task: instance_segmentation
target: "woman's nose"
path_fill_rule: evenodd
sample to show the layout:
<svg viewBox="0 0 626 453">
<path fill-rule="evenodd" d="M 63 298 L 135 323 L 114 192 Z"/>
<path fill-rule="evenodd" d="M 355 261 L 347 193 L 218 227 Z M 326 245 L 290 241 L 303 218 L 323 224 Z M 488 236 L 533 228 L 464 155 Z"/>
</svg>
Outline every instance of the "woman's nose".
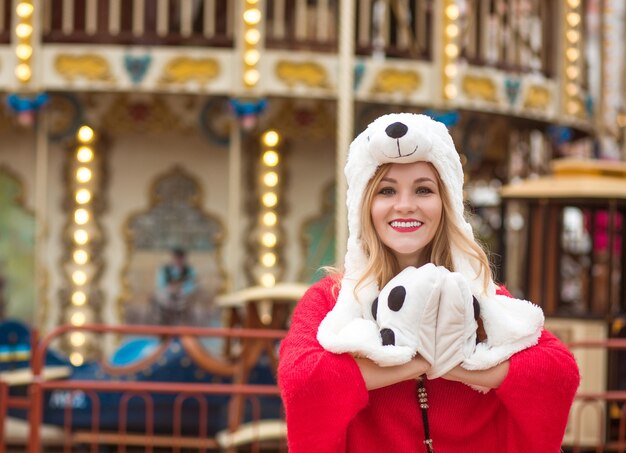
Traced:
<svg viewBox="0 0 626 453">
<path fill-rule="evenodd" d="M 417 208 L 416 198 L 414 197 L 412 193 L 400 193 L 397 199 L 396 206 L 396 210 L 403 212 L 414 212 Z"/>
</svg>

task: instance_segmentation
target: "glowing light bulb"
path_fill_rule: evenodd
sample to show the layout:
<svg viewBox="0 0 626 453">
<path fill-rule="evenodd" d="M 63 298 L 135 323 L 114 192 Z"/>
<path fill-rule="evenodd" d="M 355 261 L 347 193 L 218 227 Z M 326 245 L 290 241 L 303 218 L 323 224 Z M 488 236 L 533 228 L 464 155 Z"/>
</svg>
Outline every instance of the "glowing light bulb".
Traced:
<svg viewBox="0 0 626 453">
<path fill-rule="evenodd" d="M 580 53 L 578 49 L 571 47 L 569 48 L 568 48 L 566 52 L 566 56 L 569 60 L 573 62 L 578 60 Z"/>
<path fill-rule="evenodd" d="M 86 294 L 82 291 L 77 291 L 72 294 L 71 300 L 73 304 L 77 306 L 81 306 L 85 304 L 87 299 Z"/>
<path fill-rule="evenodd" d="M 445 12 L 446 16 L 451 20 L 456 20 L 459 16 L 459 9 L 457 5 L 455 4 L 451 4 L 446 7 Z"/>
<path fill-rule="evenodd" d="M 70 362 L 75 366 L 80 366 L 84 363 L 84 359 L 83 355 L 77 352 L 72 352 L 70 355 Z"/>
<path fill-rule="evenodd" d="M 84 204 L 88 203 L 91 199 L 91 193 L 89 190 L 85 189 L 79 189 L 76 193 L 75 198 L 77 203 L 80 204 Z"/>
<path fill-rule="evenodd" d="M 450 24 L 446 26 L 446 35 L 451 38 L 456 38 L 454 37 L 458 36 L 459 30 L 458 26 L 455 24 Z"/>
<path fill-rule="evenodd" d="M 571 65 L 567 67 L 566 72 L 568 78 L 573 80 L 574 79 L 578 78 L 579 74 L 579 71 L 577 67 L 572 65 Z"/>
<path fill-rule="evenodd" d="M 247 50 L 244 54 L 244 61 L 247 65 L 252 66 L 253 66 L 258 63 L 258 62 L 260 58 L 260 53 L 258 50 L 254 49 L 249 49 L 251 50 Z"/>
<path fill-rule="evenodd" d="M 566 34 L 567 39 L 572 43 L 576 43 L 579 41 L 580 35 L 578 31 L 571 29 L 572 30 L 568 30 Z"/>
<path fill-rule="evenodd" d="M 268 147 L 275 147 L 279 142 L 280 138 L 279 134 L 275 131 L 274 130 L 270 130 L 266 132 L 265 132 L 263 136 L 263 143 Z"/>
<path fill-rule="evenodd" d="M 25 60 L 29 59 L 32 55 L 33 51 L 32 46 L 22 43 L 23 44 L 18 44 L 15 49 L 16 56 L 21 60 Z"/>
<path fill-rule="evenodd" d="M 32 4 L 25 2 L 21 2 L 17 5 L 16 10 L 16 12 L 17 16 L 24 19 L 29 17 L 33 14 L 34 8 Z"/>
<path fill-rule="evenodd" d="M 275 234 L 270 232 L 263 234 L 261 241 L 264 246 L 270 248 L 275 246 L 277 242 L 277 238 Z"/>
<path fill-rule="evenodd" d="M 93 140 L 94 136 L 94 132 L 93 129 L 88 126 L 81 126 L 78 131 L 77 136 L 78 140 L 83 143 L 89 143 Z"/>
<path fill-rule="evenodd" d="M 75 347 L 79 347 L 84 345 L 86 340 L 86 339 L 85 335 L 81 332 L 75 332 L 71 334 L 70 339 L 71 344 Z"/>
<path fill-rule="evenodd" d="M 74 219 L 76 224 L 82 225 L 86 224 L 89 220 L 89 213 L 86 209 L 82 208 L 80 208 L 75 211 L 74 215 Z"/>
<path fill-rule="evenodd" d="M 243 17 L 244 22 L 249 25 L 255 25 L 259 23 L 261 19 L 261 12 L 259 9 L 255 8 L 250 8 L 244 12 Z"/>
<path fill-rule="evenodd" d="M 73 252 L 73 259 L 75 263 L 79 265 L 83 265 L 87 263 L 89 259 L 89 254 L 84 250 L 80 249 Z"/>
<path fill-rule="evenodd" d="M 451 99 L 457 96 L 457 89 L 455 85 L 451 84 L 447 84 L 444 89 L 444 91 L 446 98 Z"/>
<path fill-rule="evenodd" d="M 29 65 L 25 63 L 21 63 L 16 66 L 15 70 L 15 74 L 18 79 L 23 82 L 30 80 L 32 73 L 31 69 Z"/>
<path fill-rule="evenodd" d="M 23 39 L 29 38 L 32 34 L 33 30 L 32 26 L 29 24 L 23 23 L 19 23 L 15 28 L 15 33 L 18 38 Z"/>
<path fill-rule="evenodd" d="M 569 103 L 568 101 L 567 107 L 568 113 L 574 115 L 578 113 L 579 111 L 579 106 L 577 102 L 575 101 L 570 101 Z"/>
<path fill-rule="evenodd" d="M 86 321 L 86 317 L 84 313 L 82 312 L 76 312 L 72 314 L 70 321 L 73 325 L 78 326 L 84 325 Z"/>
<path fill-rule="evenodd" d="M 93 150 L 90 147 L 86 146 L 82 146 L 78 148 L 77 153 L 77 159 L 78 161 L 83 163 L 87 163 L 93 160 L 94 156 Z"/>
<path fill-rule="evenodd" d="M 579 14 L 575 12 L 571 12 L 567 14 L 567 21 L 570 26 L 575 27 L 579 24 L 581 19 L 580 14 Z"/>
<path fill-rule="evenodd" d="M 81 229 L 74 231 L 74 240 L 77 244 L 81 245 L 85 245 L 89 240 L 89 235 L 86 230 Z"/>
<path fill-rule="evenodd" d="M 260 40 L 260 33 L 258 29 L 250 29 L 245 32 L 244 37 L 244 39 L 248 45 L 257 45 Z"/>
<path fill-rule="evenodd" d="M 269 187 L 275 187 L 278 183 L 278 175 L 277 173 L 272 171 L 273 172 L 268 172 L 264 175 L 263 180 L 264 184 Z"/>
<path fill-rule="evenodd" d="M 579 87 L 574 83 L 568 83 L 566 86 L 566 91 L 569 96 L 576 96 L 579 92 Z"/>
<path fill-rule="evenodd" d="M 272 192 L 266 192 L 262 197 L 262 202 L 264 206 L 269 207 L 275 207 L 278 201 L 278 198 L 276 194 Z"/>
<path fill-rule="evenodd" d="M 276 254 L 269 252 L 262 254 L 261 261 L 264 267 L 272 267 L 276 264 L 277 260 Z"/>
<path fill-rule="evenodd" d="M 266 166 L 271 167 L 272 167 L 276 166 L 279 162 L 279 156 L 277 152 L 273 150 L 267 150 L 263 155 L 263 162 Z"/>
<path fill-rule="evenodd" d="M 458 67 L 454 64 L 446 64 L 444 69 L 445 75 L 449 78 L 455 78 L 458 72 Z"/>
<path fill-rule="evenodd" d="M 76 173 L 76 177 L 77 181 L 81 183 L 85 183 L 91 180 L 92 176 L 92 172 L 89 168 L 83 167 L 81 167 L 77 169 Z"/>
<path fill-rule="evenodd" d="M 258 70 L 254 69 L 249 69 L 245 71 L 244 76 L 244 81 L 247 86 L 252 86 L 257 84 L 259 80 L 260 76 L 260 74 Z"/>
<path fill-rule="evenodd" d="M 263 224 L 267 226 L 274 226 L 277 222 L 277 215 L 273 212 L 268 212 L 263 215 Z"/>
<path fill-rule="evenodd" d="M 81 286 L 85 284 L 87 280 L 87 276 L 85 272 L 81 270 L 78 270 L 73 272 L 72 277 L 72 281 L 77 285 Z"/>
<path fill-rule="evenodd" d="M 447 56 L 451 58 L 455 58 L 457 57 L 459 53 L 459 49 L 457 45 L 455 44 L 450 43 L 445 46 L 445 52 Z"/>
<path fill-rule="evenodd" d="M 262 275 L 260 279 L 262 286 L 267 287 L 273 287 L 275 284 L 276 279 L 275 278 L 273 274 L 267 273 Z"/>
</svg>

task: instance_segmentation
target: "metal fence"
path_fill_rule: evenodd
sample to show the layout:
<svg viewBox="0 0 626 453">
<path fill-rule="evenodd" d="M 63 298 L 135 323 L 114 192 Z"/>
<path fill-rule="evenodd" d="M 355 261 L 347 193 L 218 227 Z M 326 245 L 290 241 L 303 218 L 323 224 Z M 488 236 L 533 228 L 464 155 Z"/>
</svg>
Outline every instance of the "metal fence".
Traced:
<svg viewBox="0 0 626 453">
<path fill-rule="evenodd" d="M 10 383 L 0 380 L 0 447 L 0 453 L 6 453 L 6 433 L 2 433 L 9 410 L 24 410 L 28 415 L 29 432 L 26 452 L 33 453 L 47 451 L 48 444 L 42 434 L 45 396 L 53 392 L 61 392 L 70 404 L 65 404 L 61 436 L 55 440 L 56 447 L 67 453 L 79 449 L 98 453 L 100 446 L 115 445 L 121 453 L 130 448 L 140 447 L 148 453 L 158 448 L 168 448 L 174 453 L 189 449 L 202 452 L 215 451 L 236 451 L 238 444 L 244 444 L 246 451 L 258 451 L 269 446 L 274 451 L 286 451 L 284 420 L 280 418 L 268 420 L 262 418 L 262 400 L 269 397 L 279 399 L 279 390 L 276 384 L 251 384 L 246 381 L 250 370 L 238 365 L 246 360 L 234 360 L 230 382 L 169 382 L 89 379 L 69 379 L 47 380 L 45 376 L 45 357 L 50 345 L 71 331 L 79 330 L 94 335 L 136 335 L 157 336 L 163 339 L 179 338 L 220 337 L 241 342 L 242 355 L 246 350 L 246 342 L 268 342 L 274 344 L 287 333 L 281 330 L 271 330 L 146 326 L 121 326 L 87 325 L 80 327 L 66 325 L 56 329 L 39 341 L 34 340 L 31 364 L 32 378 L 27 385 L 27 392 L 22 395 L 10 395 Z M 121 395 L 117 409 L 117 430 L 103 430 L 101 426 L 101 403 L 108 394 Z M 169 395 L 173 400 L 171 410 L 172 430 L 164 434 L 155 427 L 156 402 L 162 395 Z M 73 425 L 73 402 L 78 395 L 91 405 L 89 426 L 77 428 Z M 226 428 L 215 434 L 207 431 L 208 418 L 227 415 Z M 224 411 L 215 412 L 215 407 L 208 404 L 206 399 L 216 395 L 224 396 L 227 403 Z M 143 414 L 142 430 L 129 429 L 129 417 L 137 414 L 138 407 Z M 183 431 L 183 419 L 189 424 L 190 417 L 195 428 L 192 433 Z M 251 408 L 245 421 L 243 417 L 244 404 Z"/>
</svg>

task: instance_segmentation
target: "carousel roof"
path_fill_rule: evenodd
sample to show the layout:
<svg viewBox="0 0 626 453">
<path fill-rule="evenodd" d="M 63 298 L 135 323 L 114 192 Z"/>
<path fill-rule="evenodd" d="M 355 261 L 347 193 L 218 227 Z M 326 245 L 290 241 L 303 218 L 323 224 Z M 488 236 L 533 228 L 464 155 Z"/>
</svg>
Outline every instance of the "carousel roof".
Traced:
<svg viewBox="0 0 626 453">
<path fill-rule="evenodd" d="M 503 187 L 501 191 L 501 197 L 509 199 L 626 199 L 626 163 L 621 162 L 575 159 L 560 159 L 553 162 L 553 174 L 509 184 Z"/>
</svg>

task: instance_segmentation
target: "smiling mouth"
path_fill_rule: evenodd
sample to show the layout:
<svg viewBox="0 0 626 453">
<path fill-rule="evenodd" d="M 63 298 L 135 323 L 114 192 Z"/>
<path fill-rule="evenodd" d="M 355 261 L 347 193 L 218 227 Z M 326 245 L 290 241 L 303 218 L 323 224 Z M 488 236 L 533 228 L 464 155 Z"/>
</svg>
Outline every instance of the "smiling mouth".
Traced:
<svg viewBox="0 0 626 453">
<path fill-rule="evenodd" d="M 388 224 L 395 230 L 399 232 L 410 232 L 418 230 L 424 223 L 414 220 L 416 221 L 393 221 Z"/>
</svg>

